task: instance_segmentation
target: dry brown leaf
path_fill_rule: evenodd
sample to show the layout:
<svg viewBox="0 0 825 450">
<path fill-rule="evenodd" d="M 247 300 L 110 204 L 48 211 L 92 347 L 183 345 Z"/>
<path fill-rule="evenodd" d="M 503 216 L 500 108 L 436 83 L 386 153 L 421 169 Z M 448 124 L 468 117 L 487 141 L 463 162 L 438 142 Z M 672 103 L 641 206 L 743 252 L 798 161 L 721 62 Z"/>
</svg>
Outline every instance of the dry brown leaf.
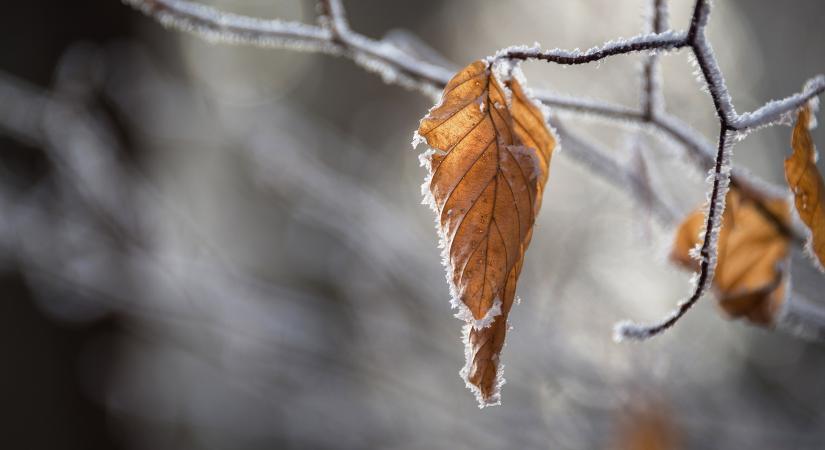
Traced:
<svg viewBox="0 0 825 450">
<path fill-rule="evenodd" d="M 714 278 L 714 286 L 718 294 L 720 307 L 731 318 L 745 317 L 752 322 L 761 325 L 771 325 L 784 299 L 788 288 L 787 261 L 791 240 L 779 225 L 767 217 L 752 200 L 746 199 L 735 189 L 731 189 L 726 199 L 727 208 L 724 213 L 718 243 L 718 260 Z M 700 233 L 705 225 L 705 211 L 700 208 L 689 215 L 678 228 L 671 254 L 671 259 L 694 270 L 698 269 L 698 262 L 690 256 L 690 250 L 701 242 Z M 780 221 L 786 230 L 790 222 L 789 208 L 784 200 L 776 199 L 764 202 L 765 207 Z"/>
<path fill-rule="evenodd" d="M 422 162 L 428 169 L 428 177 L 421 189 L 437 215 L 436 222 L 444 250 L 443 255 L 454 306 L 460 309 L 457 315 L 468 323 L 465 333 L 467 364 L 461 373 L 482 405 L 498 403 L 498 388 L 503 381 L 499 372 L 499 356 L 507 329 L 507 316 L 514 300 L 517 281 L 547 178 L 550 159 L 556 140 L 546 125 L 544 116 L 535 103 L 526 96 L 518 81 L 507 74 L 496 76 L 487 61 L 476 61 L 457 73 L 445 88 L 441 101 L 421 121 L 418 134 L 432 149 L 422 156 Z"/>
<path fill-rule="evenodd" d="M 809 248 L 812 254 L 818 260 L 820 271 L 825 263 L 825 187 L 821 176 L 816 166 L 816 151 L 809 128 L 812 118 L 812 113 L 809 106 L 805 106 L 799 112 L 792 134 L 791 145 L 794 152 L 784 161 L 785 173 L 787 182 L 794 195 L 796 211 L 810 231 Z"/>
</svg>

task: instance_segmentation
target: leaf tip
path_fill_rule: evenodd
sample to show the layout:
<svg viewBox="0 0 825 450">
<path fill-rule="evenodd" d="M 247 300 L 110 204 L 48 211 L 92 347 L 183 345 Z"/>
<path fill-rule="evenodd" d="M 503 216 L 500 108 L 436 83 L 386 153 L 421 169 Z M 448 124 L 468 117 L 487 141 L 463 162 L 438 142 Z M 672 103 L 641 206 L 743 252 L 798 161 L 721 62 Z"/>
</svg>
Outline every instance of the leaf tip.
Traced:
<svg viewBox="0 0 825 450">
<path fill-rule="evenodd" d="M 473 346 L 470 340 L 470 335 L 473 329 L 472 324 L 466 324 L 462 329 L 462 340 L 465 350 L 465 364 L 459 372 L 460 378 L 465 382 L 465 386 L 472 392 L 477 402 L 479 410 L 491 406 L 497 406 L 501 405 L 501 387 L 506 384 L 506 380 L 503 376 L 504 365 L 497 356 L 495 357 L 496 367 L 495 380 L 490 391 L 486 396 L 481 387 L 473 383 L 470 379 L 474 357 Z"/>
</svg>

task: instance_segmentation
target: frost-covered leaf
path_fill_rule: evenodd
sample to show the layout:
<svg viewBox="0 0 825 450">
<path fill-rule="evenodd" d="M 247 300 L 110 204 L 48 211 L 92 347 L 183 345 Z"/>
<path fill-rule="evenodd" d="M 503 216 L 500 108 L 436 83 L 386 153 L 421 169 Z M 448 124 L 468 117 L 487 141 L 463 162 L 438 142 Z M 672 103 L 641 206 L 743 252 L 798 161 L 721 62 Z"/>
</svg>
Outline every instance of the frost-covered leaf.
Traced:
<svg viewBox="0 0 825 450">
<path fill-rule="evenodd" d="M 498 387 L 503 381 L 500 374 L 499 356 L 507 329 L 507 316 L 514 299 L 517 281 L 547 178 L 550 159 L 556 142 L 538 105 L 528 97 L 513 74 L 518 69 L 505 65 L 492 67 L 487 61 L 477 61 L 458 72 L 445 88 L 440 102 L 421 120 L 418 135 L 431 147 L 421 158 L 429 174 L 422 188 L 426 199 L 437 214 L 436 218 L 453 306 L 460 309 L 457 316 L 469 323 L 465 333 L 467 364 L 461 373 L 482 405 L 498 403 Z"/>
<path fill-rule="evenodd" d="M 764 202 L 764 206 L 782 223 L 778 224 L 761 211 L 753 201 L 745 198 L 734 188 L 728 192 L 718 243 L 718 259 L 714 280 L 714 286 L 718 294 L 720 308 L 732 318 L 744 317 L 755 324 L 772 325 L 781 306 L 785 299 L 788 288 L 788 260 L 790 241 L 787 231 L 790 223 L 789 205 L 783 200 L 772 200 Z M 694 270 L 698 268 L 698 262 L 690 254 L 692 249 L 701 243 L 700 235 L 705 225 L 704 209 L 700 208 L 688 215 L 677 230 L 671 255 L 672 260 Z"/>
<path fill-rule="evenodd" d="M 816 166 L 817 153 L 809 129 L 813 121 L 811 108 L 807 106 L 800 110 L 792 134 L 791 144 L 793 152 L 784 162 L 787 183 L 794 194 L 796 211 L 809 230 L 809 248 L 812 254 L 818 261 L 820 269 L 825 262 L 825 188 L 822 177 Z"/>
</svg>

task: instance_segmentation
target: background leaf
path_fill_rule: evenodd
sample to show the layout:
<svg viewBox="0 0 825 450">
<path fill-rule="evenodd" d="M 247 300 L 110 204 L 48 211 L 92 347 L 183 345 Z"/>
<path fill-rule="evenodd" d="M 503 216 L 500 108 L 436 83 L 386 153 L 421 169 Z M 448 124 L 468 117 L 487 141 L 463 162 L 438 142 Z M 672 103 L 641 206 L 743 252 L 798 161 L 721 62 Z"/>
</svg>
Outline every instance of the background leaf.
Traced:
<svg viewBox="0 0 825 450">
<path fill-rule="evenodd" d="M 757 209 L 755 203 L 746 199 L 735 189 L 730 189 L 726 200 L 727 204 L 720 231 L 718 247 L 718 261 L 713 283 L 719 296 L 719 305 L 730 318 L 744 317 L 755 324 L 771 326 L 784 299 L 787 288 L 787 260 L 789 253 L 790 239 L 777 224 L 773 222 Z M 671 259 L 684 266 L 694 269 L 698 269 L 698 262 L 690 256 L 690 250 L 700 243 L 700 234 L 704 226 L 704 209 L 699 208 L 688 216 L 677 230 L 671 255 Z M 786 230 L 790 220 L 787 203 L 781 199 L 765 202 L 766 207 L 783 222 Z"/>
<path fill-rule="evenodd" d="M 794 194 L 795 207 L 798 214 L 810 231 L 809 248 L 812 254 L 818 262 L 818 266 L 822 271 L 822 266 L 825 262 L 825 195 L 825 189 L 821 175 L 816 166 L 816 150 L 809 129 L 812 119 L 811 107 L 807 106 L 800 109 L 792 134 L 791 144 L 793 152 L 784 162 L 787 183 Z"/>
</svg>

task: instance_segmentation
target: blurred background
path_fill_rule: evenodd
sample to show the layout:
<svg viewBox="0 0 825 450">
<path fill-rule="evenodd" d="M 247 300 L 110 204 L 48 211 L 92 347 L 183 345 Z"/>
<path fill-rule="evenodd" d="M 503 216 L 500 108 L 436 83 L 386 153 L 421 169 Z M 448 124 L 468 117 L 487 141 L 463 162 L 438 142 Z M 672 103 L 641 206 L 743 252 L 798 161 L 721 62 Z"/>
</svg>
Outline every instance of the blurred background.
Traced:
<svg viewBox="0 0 825 450">
<path fill-rule="evenodd" d="M 709 296 L 673 330 L 645 344 L 617 345 L 611 339 L 611 324 L 621 319 L 655 320 L 689 291 L 688 274 L 665 262 L 672 231 L 624 193 L 592 175 L 561 150 L 553 160 L 549 184 L 518 289 L 523 302 L 511 312 L 512 331 L 503 355 L 506 379 L 501 406 L 479 410 L 457 374 L 464 360 L 459 321 L 452 317 L 430 210 L 419 203 L 423 170 L 408 142 L 431 99 L 387 84 L 349 61 L 324 55 L 212 44 L 168 29 L 115 0 L 68 2 L 34 0 L 4 4 L 0 27 L 0 449 L 430 449 L 434 448 L 665 449 L 825 449 L 825 346 L 723 318 Z M 387 36 L 400 45 L 433 47 L 458 67 L 507 45 L 541 43 L 547 48 L 587 48 L 608 39 L 640 33 L 647 2 L 598 0 L 536 1 L 345 1 L 353 29 L 375 38 Z M 709 33 L 739 112 L 799 90 L 806 79 L 825 70 L 825 3 L 818 0 L 786 2 L 733 0 L 715 3 Z M 565 116 L 567 127 L 604 144 L 616 159 L 632 164 L 641 152 L 652 184 L 683 213 L 702 203 L 705 175 L 686 163 L 677 146 L 591 118 Z M 524 68 L 532 86 L 634 106 L 639 101 L 639 55 L 571 69 L 531 63 Z M 701 92 L 686 54 L 662 58 L 667 108 L 712 139 L 718 129 L 709 97 Z M 782 159 L 790 151 L 788 126 L 758 131 L 735 147 L 735 162 L 774 183 L 783 183 Z M 314 1 L 226 0 L 209 3 L 239 14 L 315 22 Z M 671 26 L 685 28 L 692 1 L 671 0 Z M 814 132 L 814 141 L 825 142 L 822 126 Z"/>
</svg>

